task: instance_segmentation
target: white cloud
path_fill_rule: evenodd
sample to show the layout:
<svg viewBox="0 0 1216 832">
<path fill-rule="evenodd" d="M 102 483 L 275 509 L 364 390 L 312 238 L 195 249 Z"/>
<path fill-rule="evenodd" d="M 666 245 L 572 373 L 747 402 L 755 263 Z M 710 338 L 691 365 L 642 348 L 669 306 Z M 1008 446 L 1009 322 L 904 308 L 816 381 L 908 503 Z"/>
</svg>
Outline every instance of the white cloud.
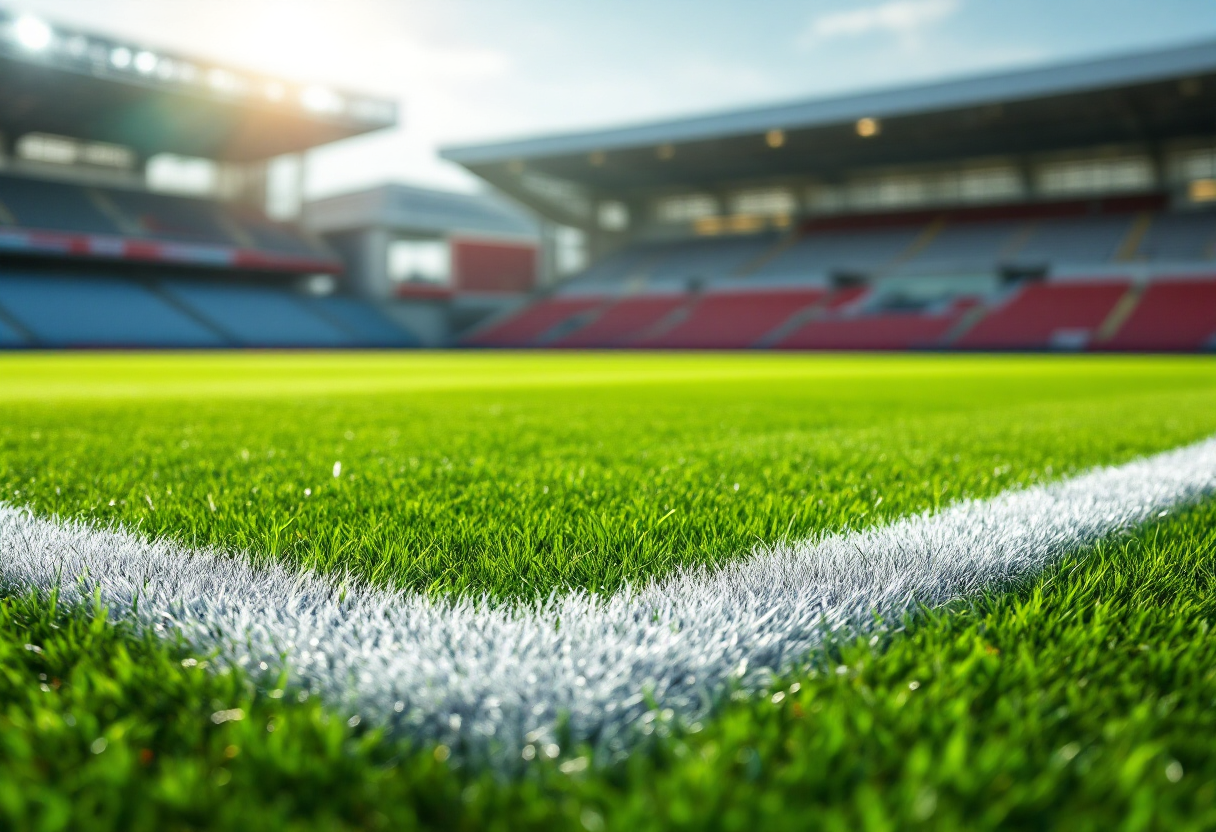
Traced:
<svg viewBox="0 0 1216 832">
<path fill-rule="evenodd" d="M 926 25 L 945 18 L 957 11 L 960 6 L 959 0 L 891 0 L 883 4 L 827 14 L 813 20 L 804 38 L 804 42 L 815 42 L 833 38 L 863 35 L 875 32 L 886 32 L 904 35 L 910 34 Z"/>
</svg>

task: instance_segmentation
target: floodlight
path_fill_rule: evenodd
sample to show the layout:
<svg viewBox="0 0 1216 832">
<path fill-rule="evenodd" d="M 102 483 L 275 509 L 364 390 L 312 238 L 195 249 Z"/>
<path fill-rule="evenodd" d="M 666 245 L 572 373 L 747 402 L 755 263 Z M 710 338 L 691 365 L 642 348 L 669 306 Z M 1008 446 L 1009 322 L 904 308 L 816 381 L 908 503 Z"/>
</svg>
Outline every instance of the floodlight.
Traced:
<svg viewBox="0 0 1216 832">
<path fill-rule="evenodd" d="M 27 15 L 19 18 L 14 25 L 14 34 L 17 41 L 20 45 L 29 51 L 38 52 L 47 48 L 53 41 L 54 33 L 50 26 L 43 21 L 35 17 Z"/>
<path fill-rule="evenodd" d="M 339 113 L 345 109 L 345 101 L 342 96 L 327 88 L 319 86 L 307 87 L 301 94 L 300 99 L 303 106 L 310 111 L 321 113 Z"/>
<path fill-rule="evenodd" d="M 240 76 L 227 70 L 219 68 L 212 68 L 207 75 L 207 79 L 210 86 L 217 91 L 229 94 L 237 94 L 246 92 L 246 80 Z"/>
<path fill-rule="evenodd" d="M 135 56 L 134 63 L 136 69 L 143 74 L 150 74 L 156 69 L 159 59 L 154 53 L 147 51 L 142 51 Z"/>
<path fill-rule="evenodd" d="M 876 119 L 867 117 L 859 119 L 856 123 L 855 127 L 857 135 L 864 138 L 876 136 L 881 130 L 880 122 Z"/>
<path fill-rule="evenodd" d="M 126 69 L 132 64 L 133 56 L 130 50 L 124 47 L 118 47 L 111 51 L 110 56 L 110 62 L 117 68 L 122 69 Z"/>
</svg>

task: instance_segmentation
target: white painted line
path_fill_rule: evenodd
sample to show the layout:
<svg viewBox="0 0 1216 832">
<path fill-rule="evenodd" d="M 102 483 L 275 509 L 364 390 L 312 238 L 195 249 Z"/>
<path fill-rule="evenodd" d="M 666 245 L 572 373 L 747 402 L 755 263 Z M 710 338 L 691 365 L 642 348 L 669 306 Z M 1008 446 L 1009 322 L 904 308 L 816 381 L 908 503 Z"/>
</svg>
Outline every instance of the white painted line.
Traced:
<svg viewBox="0 0 1216 832">
<path fill-rule="evenodd" d="M 832 634 L 861 635 L 899 621 L 919 605 L 938 606 L 1033 574 L 1066 553 L 1216 492 L 1216 439 L 1117 467 L 1096 470 L 1064 482 L 961 503 L 934 515 L 915 516 L 871 530 L 763 549 L 718 571 L 692 570 L 607 599 L 574 593 L 530 606 L 482 605 L 389 592 L 222 553 L 191 550 L 164 541 L 148 543 L 129 533 L 37 518 L 27 511 L 0 507 L 0 581 L 47 592 L 58 583 L 65 603 L 90 603 L 95 589 L 112 614 L 161 631 L 177 628 L 194 647 L 258 673 L 262 661 L 273 675 L 286 663 L 293 683 L 320 695 L 338 709 L 507 764 L 529 744 L 551 751 L 561 723 L 573 740 L 595 742 L 606 752 L 621 750 L 654 728 L 655 710 L 698 719 L 734 685 L 755 689 L 805 659 Z"/>
</svg>

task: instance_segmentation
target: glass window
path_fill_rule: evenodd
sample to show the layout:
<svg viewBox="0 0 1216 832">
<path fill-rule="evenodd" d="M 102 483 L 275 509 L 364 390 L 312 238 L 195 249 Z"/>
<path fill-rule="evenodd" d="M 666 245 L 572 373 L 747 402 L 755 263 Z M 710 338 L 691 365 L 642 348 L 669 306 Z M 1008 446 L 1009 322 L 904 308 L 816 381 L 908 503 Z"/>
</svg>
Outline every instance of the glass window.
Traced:
<svg viewBox="0 0 1216 832">
<path fill-rule="evenodd" d="M 1036 179 L 1039 192 L 1051 196 L 1088 195 L 1149 190 L 1154 184 L 1153 168 L 1149 160 L 1143 157 L 1125 157 L 1110 159 L 1085 159 L 1051 163 L 1040 166 Z"/>
<path fill-rule="evenodd" d="M 623 231 L 629 226 L 629 214 L 627 206 L 623 203 L 618 201 L 606 201 L 600 203 L 598 207 L 598 221 L 601 228 L 610 231 Z"/>
<path fill-rule="evenodd" d="M 209 195 L 214 193 L 218 186 L 218 167 L 213 161 L 200 158 L 186 157 L 169 154 L 160 154 L 151 158 L 148 162 L 146 176 L 149 189 L 156 191 L 191 195 Z"/>
<path fill-rule="evenodd" d="M 447 285 L 450 281 L 450 250 L 446 240 L 395 240 L 388 245 L 388 275 L 393 281 L 407 283 L 419 283 L 437 285 Z"/>
<path fill-rule="evenodd" d="M 718 202 L 713 196 L 706 194 L 683 194 L 668 197 L 658 200 L 656 207 L 656 215 L 661 222 L 672 223 L 689 223 L 705 217 L 713 216 L 718 213 Z"/>
<path fill-rule="evenodd" d="M 797 212 L 797 202 L 792 192 L 785 189 L 762 189 L 736 193 L 731 200 L 732 213 L 737 214 L 771 216 L 788 216 Z"/>
</svg>

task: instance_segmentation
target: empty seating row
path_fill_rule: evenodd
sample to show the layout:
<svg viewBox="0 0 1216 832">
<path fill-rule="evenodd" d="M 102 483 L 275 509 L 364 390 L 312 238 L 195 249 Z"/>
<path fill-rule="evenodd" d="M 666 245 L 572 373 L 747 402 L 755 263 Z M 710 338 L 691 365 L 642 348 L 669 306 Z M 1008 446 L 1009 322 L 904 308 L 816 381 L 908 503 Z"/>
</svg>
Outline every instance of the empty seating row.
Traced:
<svg viewBox="0 0 1216 832">
<path fill-rule="evenodd" d="M 373 307 L 348 298 L 305 298 L 286 288 L 208 283 L 184 280 L 142 281 L 86 274 L 0 273 L 0 346 L 89 347 L 154 347 L 203 348 L 233 346 L 281 347 L 417 346 L 417 339 Z"/>
<path fill-rule="evenodd" d="M 776 342 L 774 346 L 780 349 L 823 350 L 901 350 L 940 348 L 948 334 L 975 301 L 964 299 L 940 311 L 910 311 L 863 314 L 853 317 L 827 318 L 808 321 Z"/>
<path fill-rule="evenodd" d="M 112 278 L 83 277 L 68 275 L 2 275 L 0 279 L 0 306 L 30 334 L 39 346 L 76 346 L 149 347 L 168 345 L 187 347 L 219 347 L 226 341 L 214 331 L 168 301 L 136 283 Z"/>
<path fill-rule="evenodd" d="M 206 200 L 140 191 L 86 186 L 33 179 L 7 174 L 0 176 L 0 224 L 27 229 L 82 234 L 97 234 L 254 249 L 280 255 L 317 258 L 330 256 L 323 246 L 294 227 L 276 223 L 252 210 Z"/>
<path fill-rule="evenodd" d="M 1216 213 L 1177 214 L 1168 212 L 1055 215 L 994 218 L 959 216 L 911 219 L 889 218 L 885 224 L 868 227 L 809 227 L 790 239 L 767 234 L 736 238 L 700 238 L 676 242 L 642 244 L 613 254 L 574 280 L 574 285 L 595 286 L 609 294 L 625 283 L 636 279 L 657 287 L 678 280 L 677 291 L 696 278 L 709 281 L 739 274 L 758 279 L 813 278 L 835 273 L 888 274 L 949 274 L 990 273 L 999 267 L 1018 266 L 1076 269 L 1119 261 L 1190 262 L 1216 259 Z"/>
<path fill-rule="evenodd" d="M 1080 348 L 1087 345 L 1131 288 L 1129 281 L 1113 280 L 1102 282 L 1067 283 L 1034 283 L 1018 290 L 1006 303 L 998 305 L 958 340 L 956 347 L 975 349 L 1038 349 L 1051 347 Z"/>
<path fill-rule="evenodd" d="M 821 302 L 828 294 L 825 290 L 815 288 L 742 292 L 723 292 L 703 295 L 685 314 L 665 331 L 638 342 L 638 346 L 654 348 L 701 349 L 740 349 L 754 346 L 796 314 Z"/>
<path fill-rule="evenodd" d="M 864 288 L 741 289 L 612 297 L 553 297 L 515 313 L 466 342 L 471 346 L 652 348 L 659 349 L 735 349 L 754 348 L 859 350 L 947 349 L 996 350 L 1195 350 L 1216 348 L 1216 278 L 1163 280 L 1139 287 L 1127 279 L 1039 282 L 1015 286 L 992 298 L 976 293 L 911 309 L 882 308 Z"/>
<path fill-rule="evenodd" d="M 603 305 L 606 301 L 600 297 L 587 297 L 581 296 L 563 297 L 559 296 L 541 300 L 509 315 L 472 335 L 466 342 L 469 346 L 500 347 L 521 347 L 534 345 L 556 328 Z"/>
<path fill-rule="evenodd" d="M 670 295 L 648 295 L 622 299 L 605 307 L 601 313 L 589 320 L 587 324 L 554 341 L 552 345 L 560 347 L 610 347 L 624 345 L 646 334 L 687 303 L 690 297 L 683 294 Z"/>
<path fill-rule="evenodd" d="M 872 272 L 894 262 L 914 244 L 923 232 L 923 225 L 888 228 L 837 230 L 811 230 L 799 238 L 796 243 L 760 265 L 753 274 L 758 277 L 779 277 L 820 275 L 835 271 Z"/>
<path fill-rule="evenodd" d="M 1147 285 L 1127 319 L 1113 336 L 1097 348 L 1116 350 L 1193 351 L 1216 346 L 1216 280 L 1165 280 Z"/>
</svg>

